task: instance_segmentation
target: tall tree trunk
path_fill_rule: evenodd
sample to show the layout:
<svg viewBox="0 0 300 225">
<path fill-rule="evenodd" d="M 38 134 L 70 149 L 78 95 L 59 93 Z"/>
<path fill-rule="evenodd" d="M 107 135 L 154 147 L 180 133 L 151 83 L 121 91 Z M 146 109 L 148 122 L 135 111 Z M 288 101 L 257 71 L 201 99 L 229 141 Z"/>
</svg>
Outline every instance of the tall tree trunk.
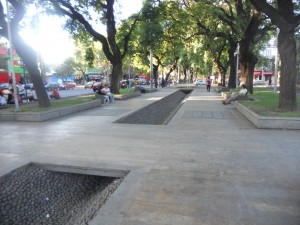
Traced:
<svg viewBox="0 0 300 225">
<path fill-rule="evenodd" d="M 184 83 L 186 83 L 187 76 L 187 72 L 186 68 L 183 68 L 184 78 Z"/>
<path fill-rule="evenodd" d="M 245 84 L 249 93 L 253 94 L 253 79 L 254 69 L 257 62 L 257 57 L 254 55 L 248 52 L 246 52 L 244 53 L 248 56 L 244 57 L 241 57 L 241 59 L 246 59 L 242 61 L 240 61 L 241 73 L 241 84 Z M 243 54 L 242 51 L 240 51 L 241 55 Z"/>
<path fill-rule="evenodd" d="M 158 86 L 158 73 L 159 63 L 158 65 L 154 65 L 153 63 L 153 74 L 154 78 L 153 76 L 155 88 L 159 87 Z"/>
<path fill-rule="evenodd" d="M 296 45 L 294 37 L 294 30 L 287 30 L 281 29 L 278 38 L 278 48 L 281 60 L 280 79 L 280 86 L 279 109 L 281 111 L 292 111 L 292 112 L 297 110 L 296 93 Z"/>
<path fill-rule="evenodd" d="M 279 111 L 290 111 L 292 112 L 297 110 L 296 93 L 296 45 L 294 37 L 296 27 L 298 27 L 300 23 L 297 13 L 296 8 L 294 11 L 294 3 L 296 5 L 293 0 L 277 0 L 277 8 L 275 8 L 269 3 L 265 0 L 250 0 L 255 7 L 263 12 L 271 19 L 272 23 L 276 25 L 280 30 L 278 37 L 278 48 L 281 60 L 280 79 Z"/>
<path fill-rule="evenodd" d="M 50 101 L 43 82 L 39 69 L 38 70 L 37 56 L 36 52 L 28 45 L 22 39 L 18 32 L 21 21 L 25 13 L 25 9 L 21 3 L 17 1 L 10 1 L 15 10 L 15 14 L 13 19 L 11 19 L 11 29 L 12 43 L 16 51 L 23 61 L 27 70 L 28 70 L 31 80 L 34 85 L 36 91 L 38 103 L 39 107 L 50 107 Z M 8 39 L 7 24 L 4 17 L 3 8 L 1 2 L 1 23 L 2 29 L 0 33 L 2 35 Z"/>
<path fill-rule="evenodd" d="M 120 76 L 122 76 L 122 61 L 118 61 L 117 63 L 112 64 L 112 69 L 111 86 L 111 92 L 115 94 L 119 94 L 119 88 L 120 78 L 121 80 Z"/>
<path fill-rule="evenodd" d="M 229 77 L 228 86 L 230 88 L 235 88 L 236 86 L 236 61 L 234 55 L 234 50 L 233 53 L 229 54 L 229 59 L 230 69 L 230 73 Z M 231 51 L 232 53 L 232 50 Z"/>
<path fill-rule="evenodd" d="M 257 58 L 255 54 L 254 56 L 253 50 L 251 46 L 255 46 L 255 38 L 259 33 L 263 33 L 267 31 L 267 29 L 258 30 L 261 25 L 262 21 L 262 16 L 260 12 L 254 11 L 252 15 L 251 20 L 246 29 L 244 35 L 243 39 L 240 42 L 240 49 L 239 53 L 240 55 L 241 77 L 241 83 L 246 85 L 247 89 L 249 93 L 253 94 L 253 77 L 254 69 L 258 59 Z"/>
<path fill-rule="evenodd" d="M 23 42 L 20 38 L 17 42 L 16 40 L 18 35 L 14 35 L 13 41 L 14 45 L 15 48 L 18 54 L 22 59 L 29 73 L 30 77 L 35 89 L 37 97 L 37 99 L 39 107 L 50 107 L 50 101 L 43 82 L 40 72 L 38 68 L 37 59 L 37 55 L 33 49 L 31 47 L 27 46 L 25 42 Z"/>
</svg>

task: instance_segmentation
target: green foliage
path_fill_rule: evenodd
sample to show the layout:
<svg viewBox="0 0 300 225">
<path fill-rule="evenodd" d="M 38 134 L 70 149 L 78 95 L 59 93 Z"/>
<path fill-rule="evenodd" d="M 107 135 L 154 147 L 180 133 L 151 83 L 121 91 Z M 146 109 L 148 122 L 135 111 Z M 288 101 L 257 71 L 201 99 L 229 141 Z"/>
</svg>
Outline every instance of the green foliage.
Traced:
<svg viewBox="0 0 300 225">
<path fill-rule="evenodd" d="M 66 78 L 67 76 L 72 75 L 75 73 L 76 63 L 74 59 L 75 58 L 67 58 L 56 70 L 57 76 L 62 78 Z"/>
<path fill-rule="evenodd" d="M 88 47 L 90 48 L 86 48 L 85 56 L 85 60 L 87 61 L 89 67 L 92 67 L 94 63 L 95 57 L 94 52 L 92 47 Z"/>
</svg>

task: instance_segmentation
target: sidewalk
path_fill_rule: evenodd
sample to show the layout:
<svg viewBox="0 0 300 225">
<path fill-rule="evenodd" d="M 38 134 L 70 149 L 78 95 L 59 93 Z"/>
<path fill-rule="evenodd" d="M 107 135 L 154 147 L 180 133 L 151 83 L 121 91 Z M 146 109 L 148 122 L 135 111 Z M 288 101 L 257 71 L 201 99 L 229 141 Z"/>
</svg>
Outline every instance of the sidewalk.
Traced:
<svg viewBox="0 0 300 225">
<path fill-rule="evenodd" d="M 221 98 L 214 92 L 208 92 L 202 87 L 193 91 L 168 125 L 135 125 L 112 123 L 117 119 L 173 92 L 178 89 L 164 88 L 159 91 L 139 96 L 135 98 L 104 105 L 100 107 L 45 122 L 1 122 L 0 174 L 2 175 L 13 169 L 30 162 L 89 168 L 96 170 L 130 171 L 123 182 L 90 224 L 105 225 L 231 225 L 296 225 L 300 224 L 300 151 L 300 131 L 271 130 L 257 129 L 231 105 L 224 106 L 220 102 Z"/>
</svg>

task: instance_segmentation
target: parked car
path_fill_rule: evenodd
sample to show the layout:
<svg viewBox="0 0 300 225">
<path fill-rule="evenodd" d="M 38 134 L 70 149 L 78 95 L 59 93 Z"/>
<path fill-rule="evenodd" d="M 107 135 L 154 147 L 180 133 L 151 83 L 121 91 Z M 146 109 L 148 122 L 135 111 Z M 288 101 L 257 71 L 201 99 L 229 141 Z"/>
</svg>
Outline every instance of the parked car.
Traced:
<svg viewBox="0 0 300 225">
<path fill-rule="evenodd" d="M 76 87 L 76 83 L 74 82 L 64 82 L 63 84 L 59 85 L 59 89 L 62 90 L 74 89 Z"/>
<path fill-rule="evenodd" d="M 193 83 L 197 86 L 200 85 L 206 85 L 206 81 L 202 80 L 198 80 Z"/>
<path fill-rule="evenodd" d="M 51 88 L 55 88 L 55 89 L 59 90 L 59 83 L 55 82 L 50 82 L 46 84 L 45 87 L 47 91 L 51 91 Z"/>
<path fill-rule="evenodd" d="M 94 82 L 92 86 L 93 91 L 96 92 L 97 92 L 99 88 L 101 85 L 104 86 L 104 83 L 102 82 Z"/>
<path fill-rule="evenodd" d="M 9 89 L 9 83 L 1 83 L 0 85 L 2 88 L 3 89 Z"/>
<path fill-rule="evenodd" d="M 87 82 L 84 86 L 85 89 L 90 88 L 92 88 L 94 82 Z"/>
<path fill-rule="evenodd" d="M 253 83 L 254 86 L 263 86 L 267 85 L 266 81 L 262 80 L 255 80 Z"/>
</svg>

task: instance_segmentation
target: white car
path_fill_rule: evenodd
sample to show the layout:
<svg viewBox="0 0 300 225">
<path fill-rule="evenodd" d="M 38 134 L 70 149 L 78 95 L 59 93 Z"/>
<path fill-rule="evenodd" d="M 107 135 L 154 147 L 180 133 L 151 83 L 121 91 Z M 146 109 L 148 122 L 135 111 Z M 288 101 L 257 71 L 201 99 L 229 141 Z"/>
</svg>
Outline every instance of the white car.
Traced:
<svg viewBox="0 0 300 225">
<path fill-rule="evenodd" d="M 254 86 L 265 86 L 267 84 L 266 81 L 262 80 L 255 80 L 253 83 Z"/>
<path fill-rule="evenodd" d="M 200 85 L 206 85 L 206 81 L 202 80 L 198 80 L 193 83 L 197 86 Z"/>
</svg>

